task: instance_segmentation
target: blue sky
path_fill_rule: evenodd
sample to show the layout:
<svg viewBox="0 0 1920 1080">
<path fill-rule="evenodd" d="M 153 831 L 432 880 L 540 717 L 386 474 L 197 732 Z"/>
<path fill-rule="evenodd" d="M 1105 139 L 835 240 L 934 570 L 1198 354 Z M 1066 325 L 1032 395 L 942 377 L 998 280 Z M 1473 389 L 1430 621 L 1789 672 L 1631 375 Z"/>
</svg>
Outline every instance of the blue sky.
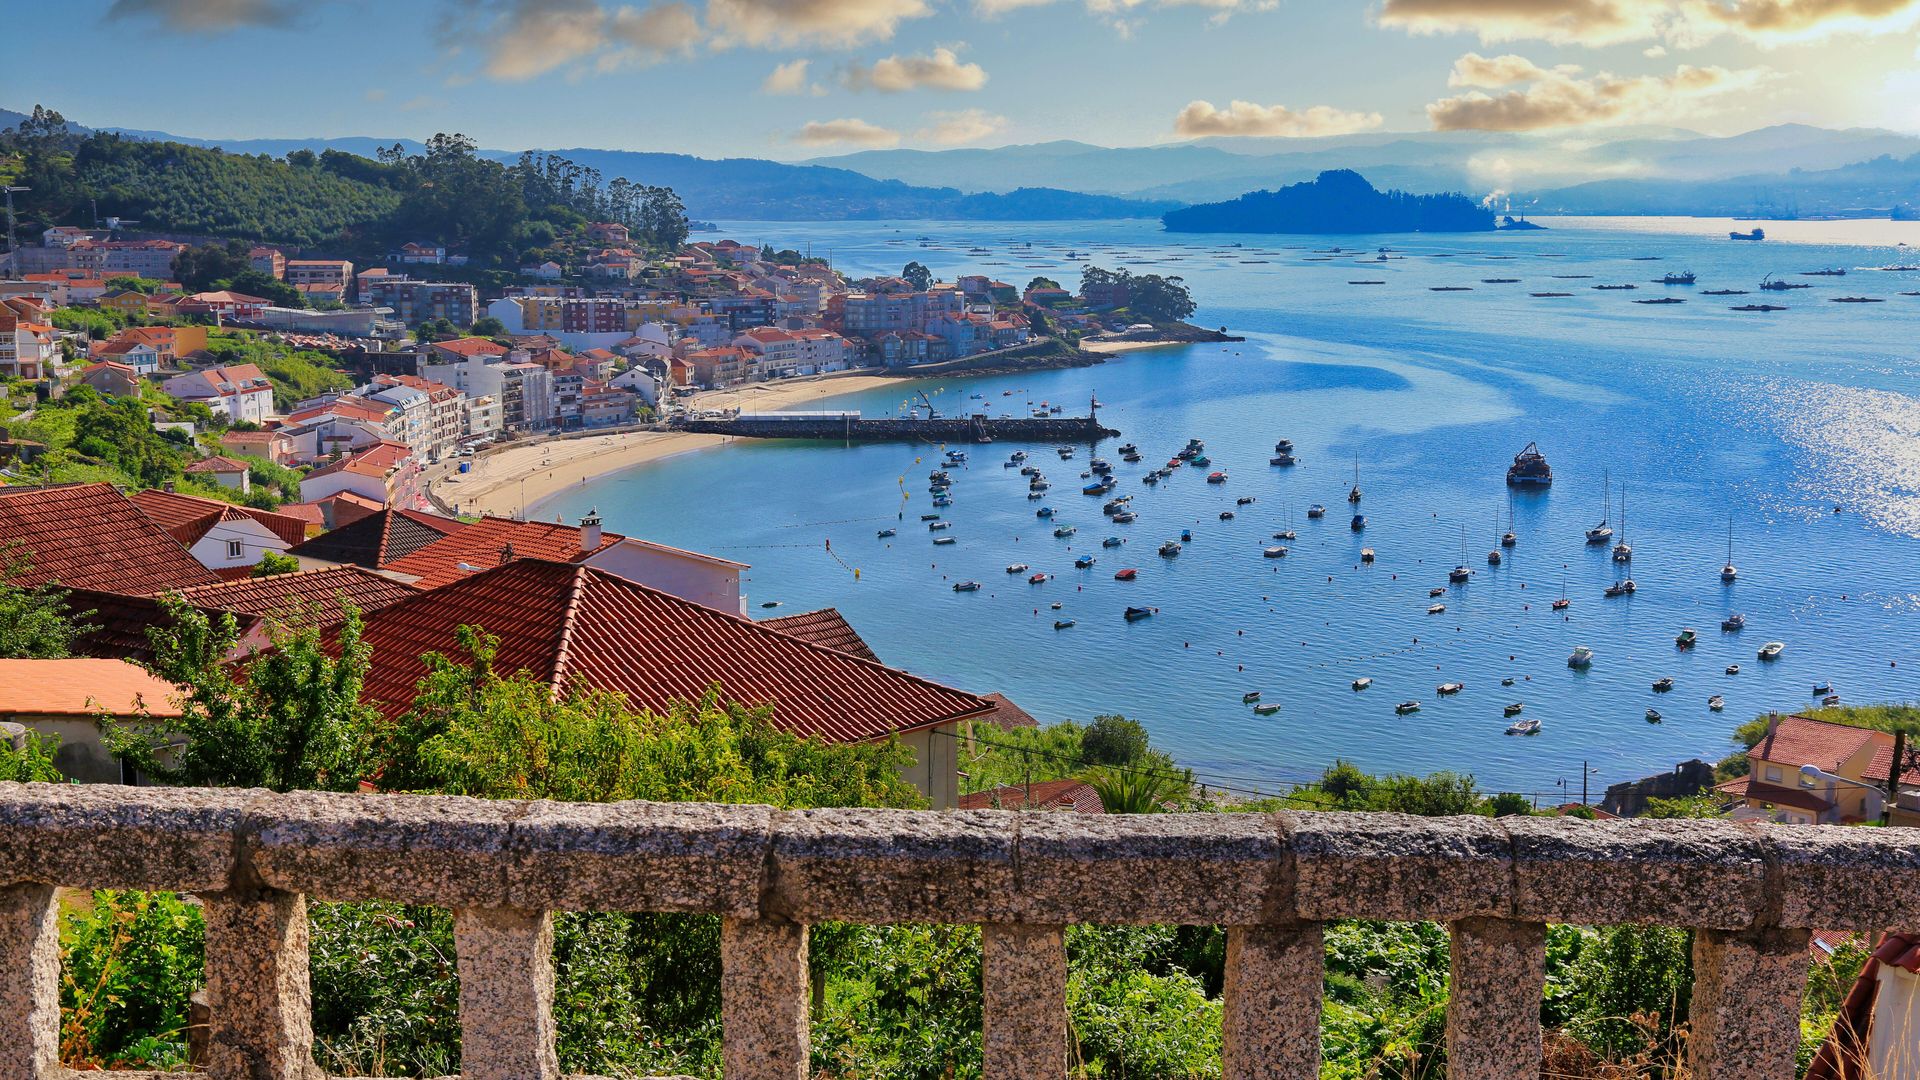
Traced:
<svg viewBox="0 0 1920 1080">
<path fill-rule="evenodd" d="M 1919 0 L 536 0 L 6 0 L 9 34 L 18 52 L 50 59 L 0 73 L 0 105 L 20 110 L 41 101 L 82 123 L 162 130 L 199 137 L 412 136 L 459 130 L 496 149 L 574 146 L 798 159 L 880 146 L 989 146 L 1070 138 L 1107 145 L 1147 145 L 1203 136 L 1291 136 L 1445 128 L 1526 131 L 1577 141 L 1612 127 L 1655 123 L 1723 134 L 1786 121 L 1920 131 Z"/>
</svg>

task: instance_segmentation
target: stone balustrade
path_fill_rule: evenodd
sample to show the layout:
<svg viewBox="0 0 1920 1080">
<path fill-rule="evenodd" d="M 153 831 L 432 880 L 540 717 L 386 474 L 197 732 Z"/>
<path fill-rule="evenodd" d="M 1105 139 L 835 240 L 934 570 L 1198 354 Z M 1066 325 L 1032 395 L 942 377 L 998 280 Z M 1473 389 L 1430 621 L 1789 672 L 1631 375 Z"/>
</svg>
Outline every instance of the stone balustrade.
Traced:
<svg viewBox="0 0 1920 1080">
<path fill-rule="evenodd" d="M 1810 929 L 1920 928 L 1920 830 L 1790 827 L 1706 821 L 1438 818 L 1346 813 L 1196 814 L 1091 817 L 1060 813 L 807 810 L 697 804 L 565 804 L 438 797 L 0 784 L 0 1079 L 43 1080 L 65 1075 L 57 1064 L 58 978 L 55 887 L 179 890 L 205 902 L 210 1065 L 216 1080 L 313 1080 L 305 898 L 439 905 L 454 910 L 465 1080 L 555 1079 L 551 913 L 569 910 L 684 912 L 722 917 L 724 1065 L 728 1080 L 800 1080 L 808 1075 L 808 925 L 821 921 L 979 923 L 983 928 L 983 1030 L 986 1080 L 1043 1080 L 1066 1072 L 1065 924 L 1222 924 L 1227 930 L 1222 1053 L 1226 1080 L 1310 1080 L 1318 1075 L 1324 921 L 1350 918 L 1444 921 L 1453 933 L 1447 1049 L 1455 1080 L 1535 1080 L 1540 1068 L 1545 923 L 1656 924 L 1695 929 L 1690 1063 L 1694 1080 L 1791 1080 Z"/>
</svg>

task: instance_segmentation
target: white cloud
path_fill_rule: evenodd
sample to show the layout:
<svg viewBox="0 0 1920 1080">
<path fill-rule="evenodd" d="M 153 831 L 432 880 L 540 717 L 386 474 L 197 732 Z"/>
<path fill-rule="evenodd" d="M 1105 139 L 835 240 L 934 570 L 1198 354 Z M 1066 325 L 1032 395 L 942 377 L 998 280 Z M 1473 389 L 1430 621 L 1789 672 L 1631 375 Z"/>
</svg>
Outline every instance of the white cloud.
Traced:
<svg viewBox="0 0 1920 1080">
<path fill-rule="evenodd" d="M 577 75 L 586 64 L 599 73 L 657 62 L 672 55 L 689 53 L 703 35 L 696 10 L 680 0 L 635 6 L 606 7 L 594 0 L 467 0 L 463 7 L 449 12 L 441 21 L 442 37 L 450 53 L 471 46 L 483 54 L 481 70 L 486 76 L 503 81 L 523 81 L 563 68 Z"/>
<path fill-rule="evenodd" d="M 1175 119 L 1175 132 L 1183 137 L 1220 136 L 1264 136 L 1305 137 L 1347 134 L 1379 127 L 1383 121 L 1381 114 L 1344 110 L 1327 106 L 1315 106 L 1296 111 L 1283 105 L 1265 106 L 1235 99 L 1223 110 L 1204 100 L 1196 100 L 1189 103 Z"/>
<path fill-rule="evenodd" d="M 922 0 L 707 0 L 706 15 L 716 48 L 737 45 L 756 47 L 850 47 L 869 41 L 890 39 L 901 21 L 928 16 L 933 10 Z"/>
<path fill-rule="evenodd" d="M 1650 59 L 1660 59 L 1668 56 L 1668 51 L 1664 46 L 1658 45 L 1653 45 L 1642 50 L 1642 55 Z"/>
<path fill-rule="evenodd" d="M 794 142 L 809 146 L 821 146 L 841 144 L 873 148 L 890 147 L 899 144 L 900 134 L 896 131 L 879 126 L 857 118 L 842 118 L 833 120 L 808 122 L 793 138 Z"/>
<path fill-rule="evenodd" d="M 1456 64 L 1452 84 L 1495 87 L 1522 85 L 1493 97 L 1477 89 L 1429 104 L 1426 110 L 1434 130 L 1528 131 L 1599 124 L 1621 124 L 1657 118 L 1669 122 L 1698 111 L 1707 98 L 1754 86 L 1768 74 L 1765 69 L 1729 70 L 1722 67 L 1679 66 L 1671 76 L 1621 77 L 1604 71 L 1587 78 L 1578 77 L 1576 68 L 1542 69 L 1515 55 L 1488 59 L 1469 54 Z"/>
<path fill-rule="evenodd" d="M 377 87 L 372 87 L 365 90 L 362 95 L 365 102 L 372 103 L 377 103 L 383 101 L 388 95 L 388 89 Z"/>
<path fill-rule="evenodd" d="M 1879 34 L 1906 31 L 1920 21 L 1920 0 L 1384 0 L 1378 18 L 1380 25 L 1418 34 L 1474 33 L 1485 43 L 1533 40 L 1598 47 L 1651 39 L 1689 48 L 1726 33 L 1766 44 L 1825 37 L 1842 33 Z"/>
<path fill-rule="evenodd" d="M 987 82 L 987 73 L 978 63 L 961 63 L 955 51 L 947 47 L 937 47 L 928 55 L 893 55 L 875 62 L 871 67 L 856 64 L 848 66 L 843 76 L 843 84 L 853 90 L 871 89 L 882 92 L 893 93 L 922 89 L 953 91 L 977 91 Z"/>
<path fill-rule="evenodd" d="M 990 114 L 978 108 L 952 112 L 934 112 L 927 115 L 928 125 L 914 133 L 917 140 L 944 145 L 960 145 L 980 141 L 1003 130 L 1008 124 L 1007 117 Z"/>
<path fill-rule="evenodd" d="M 776 66 L 762 82 L 761 93 L 773 96 L 795 96 L 811 92 L 817 95 L 824 93 L 824 89 L 815 84 L 810 86 L 808 79 L 810 61 L 805 58 L 799 58 Z"/>
<path fill-rule="evenodd" d="M 114 0 L 106 14 L 106 19 L 152 18 L 164 29 L 178 33 L 221 33 L 242 28 L 278 28 L 292 25 L 302 6 L 295 0 Z"/>
</svg>

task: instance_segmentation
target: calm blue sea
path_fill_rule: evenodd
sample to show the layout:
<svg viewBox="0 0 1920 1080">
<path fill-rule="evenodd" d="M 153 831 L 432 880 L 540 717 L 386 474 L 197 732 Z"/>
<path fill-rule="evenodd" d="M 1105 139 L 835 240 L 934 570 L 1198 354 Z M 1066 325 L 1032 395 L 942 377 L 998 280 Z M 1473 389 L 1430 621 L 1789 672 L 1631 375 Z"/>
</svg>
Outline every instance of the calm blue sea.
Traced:
<svg viewBox="0 0 1920 1080">
<path fill-rule="evenodd" d="M 1729 242 L 1725 221 L 1551 222 L 1551 232 L 1455 237 L 1181 236 L 1138 221 L 1025 225 L 906 222 L 729 225 L 725 236 L 810 248 L 852 275 L 894 271 L 916 258 L 942 278 L 982 271 L 1021 286 L 1038 274 L 1077 284 L 1079 252 L 1106 266 L 1184 275 L 1201 306 L 1195 321 L 1246 334 L 1247 342 L 1139 352 L 1091 369 L 907 385 L 834 403 L 881 415 L 924 390 L 942 411 L 1018 411 L 1045 399 L 1079 412 L 1096 393 L 1120 439 L 1103 444 L 1140 521 L 1113 527 L 1080 488 L 1089 452 L 1062 463 L 1048 447 L 1027 447 L 1055 485 L 1045 501 L 1078 535 L 1056 540 L 1006 458 L 1013 444 L 968 448 L 972 467 L 956 471 L 950 547 L 934 547 L 923 523 L 936 446 L 740 443 L 608 477 L 539 509 L 571 518 L 597 505 L 611 528 L 748 561 L 755 616 L 838 606 L 889 663 L 972 691 L 1003 691 L 1043 721 L 1123 712 L 1208 781 L 1271 791 L 1343 757 L 1373 771 L 1470 771 L 1486 786 L 1555 798 L 1590 766 L 1596 787 L 1726 751 L 1733 726 L 1766 710 L 1805 708 L 1827 680 L 1847 702 L 1920 700 L 1920 295 L 1920 271 L 1874 268 L 1920 264 L 1920 227 L 1886 222 L 1773 226 L 1765 244 Z M 1616 529 L 1623 489 L 1636 595 L 1603 600 L 1617 566 L 1582 540 L 1610 485 Z M 1517 450 L 1536 439 L 1553 464 L 1554 487 L 1510 500 L 1503 473 Z M 1192 438 L 1203 438 L 1224 486 L 1189 468 L 1154 488 L 1138 479 Z M 1429 592 L 1462 560 L 1475 572 L 1429 616 Z M 1703 289 L 1755 289 L 1771 273 L 1812 289 L 1709 298 Z M 1344 497 L 1358 464 L 1367 529 L 1354 535 Z M 1505 736 L 1510 701 L 1544 725 L 1535 737 Z M 1267 465 L 1277 438 L 1292 438 L 1304 463 L 1288 471 Z M 1497 569 L 1485 562 L 1510 514 L 1519 542 Z M 1282 560 L 1261 553 L 1289 524 L 1300 535 Z M 1570 672 L 1565 659 L 1580 644 L 1597 654 L 1589 672 Z M 1257 718 L 1241 697 L 1254 689 L 1283 711 Z M 1738 584 L 1720 583 L 1731 520 Z M 1194 536 L 1176 560 L 1154 551 L 1185 528 Z M 1013 562 L 1056 575 L 1039 586 L 1004 571 Z M 1682 269 L 1699 275 L 1694 288 L 1654 283 Z M 1767 640 L 1788 644 L 1777 664 L 1755 659 Z M 1728 310 L 1751 301 L 1788 305 L 1768 315 Z M 1127 605 L 1157 606 L 1154 619 L 1125 623 Z M 1116 447 L 1131 439 L 1146 460 L 1122 465 Z M 1683 626 L 1699 630 L 1698 649 L 1675 650 Z M 1722 634 L 1721 618 L 1745 613 L 1745 632 Z M 1881 297 L 1883 304 L 1834 304 L 1835 296 Z M 1393 705 L 1412 698 L 1423 710 L 1397 717 Z M 1571 609 L 1549 612 L 1564 585 Z M 1687 304 L 1633 304 L 1668 295 Z M 1846 277 L 1799 276 L 1844 267 Z"/>
</svg>

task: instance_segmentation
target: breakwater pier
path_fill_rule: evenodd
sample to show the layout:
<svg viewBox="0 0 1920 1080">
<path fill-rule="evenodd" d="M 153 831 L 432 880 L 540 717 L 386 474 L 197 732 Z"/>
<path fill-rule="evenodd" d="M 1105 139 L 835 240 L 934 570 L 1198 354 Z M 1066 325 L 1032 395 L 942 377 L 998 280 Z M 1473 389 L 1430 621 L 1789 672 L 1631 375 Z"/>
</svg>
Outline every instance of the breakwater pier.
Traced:
<svg viewBox="0 0 1920 1080">
<path fill-rule="evenodd" d="M 857 412 L 779 412 L 688 420 L 678 426 L 684 431 L 752 438 L 825 440 L 852 442 L 986 443 L 995 442 L 1091 443 L 1121 433 L 1100 424 L 1095 414 L 1083 417 L 995 417 L 983 416 L 916 418 L 864 418 Z"/>
</svg>

